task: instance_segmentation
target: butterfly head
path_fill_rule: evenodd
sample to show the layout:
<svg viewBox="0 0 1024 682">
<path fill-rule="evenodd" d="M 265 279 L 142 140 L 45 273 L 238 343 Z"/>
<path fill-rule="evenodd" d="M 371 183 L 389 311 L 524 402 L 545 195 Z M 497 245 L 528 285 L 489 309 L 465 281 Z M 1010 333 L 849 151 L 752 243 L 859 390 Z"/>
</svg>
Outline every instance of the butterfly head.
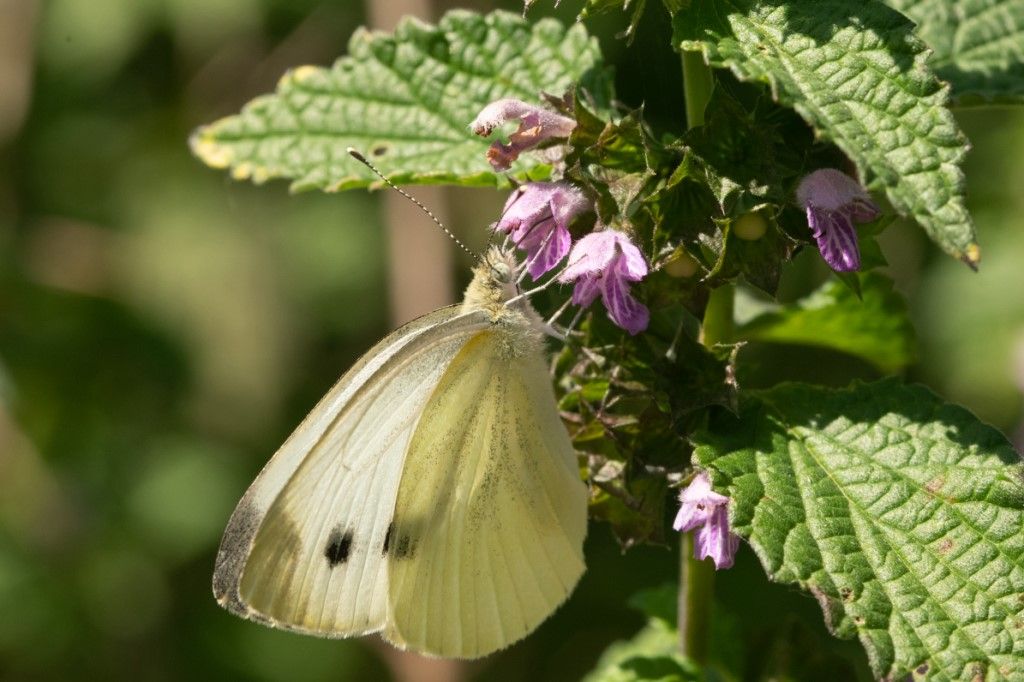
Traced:
<svg viewBox="0 0 1024 682">
<path fill-rule="evenodd" d="M 492 247 L 473 269 L 473 278 L 464 295 L 463 311 L 482 310 L 489 312 L 495 323 L 520 333 L 536 336 L 539 341 L 543 336 L 544 323 L 526 298 L 518 298 L 521 293 L 517 281 L 521 268 L 513 251 Z"/>
<path fill-rule="evenodd" d="M 473 278 L 465 293 L 464 302 L 464 310 L 486 310 L 496 316 L 502 315 L 506 302 L 520 294 L 516 281 L 518 265 L 514 252 L 492 246 L 473 269 Z"/>
</svg>

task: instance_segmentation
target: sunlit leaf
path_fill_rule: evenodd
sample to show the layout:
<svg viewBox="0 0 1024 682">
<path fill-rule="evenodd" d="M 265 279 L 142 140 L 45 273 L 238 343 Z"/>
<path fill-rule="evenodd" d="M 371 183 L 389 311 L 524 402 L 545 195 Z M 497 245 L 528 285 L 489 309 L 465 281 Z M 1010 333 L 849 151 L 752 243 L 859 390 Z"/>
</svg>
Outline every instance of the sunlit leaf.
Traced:
<svg viewBox="0 0 1024 682">
<path fill-rule="evenodd" d="M 917 23 L 916 33 L 934 50 L 928 62 L 940 78 L 950 83 L 954 100 L 959 104 L 998 102 L 1024 103 L 1024 0 L 884 0 Z"/>
<path fill-rule="evenodd" d="M 275 93 L 254 99 L 241 112 L 198 129 L 191 138 L 192 151 L 211 167 L 230 169 L 233 177 L 261 182 L 274 178 L 291 179 L 293 190 L 324 189 L 329 191 L 380 184 L 373 173 L 346 153 L 350 146 L 360 151 L 395 183 L 446 183 L 483 186 L 507 185 L 505 176 L 494 172 L 484 158 L 489 142 L 473 134 L 468 125 L 487 103 L 508 96 L 540 104 L 542 93 L 560 95 L 600 63 L 597 45 L 580 24 L 568 29 L 552 19 L 530 25 L 516 15 L 497 11 L 484 16 L 458 9 L 445 15 L 436 27 L 409 17 L 399 24 L 393 35 L 360 30 L 351 37 L 348 54 L 329 68 L 301 66 L 284 74 Z M 512 166 L 513 177 L 548 174 L 541 158 L 526 153 Z"/>
<path fill-rule="evenodd" d="M 1024 464 L 1003 436 L 963 409 L 946 403 L 924 388 L 887 380 L 839 390 L 787 383 L 749 399 L 738 418 L 722 411 L 697 438 L 696 461 L 711 471 L 715 488 L 731 496 L 731 520 L 736 531 L 751 544 L 772 580 L 800 585 L 817 599 L 832 633 L 843 638 L 858 637 L 865 647 L 875 676 L 896 680 L 914 672 L 917 678 L 939 680 L 1006 680 L 1024 677 L 1024 533 Z"/>
<path fill-rule="evenodd" d="M 939 246 L 954 256 L 974 265 L 980 258 L 973 223 L 966 209 L 961 161 L 969 146 L 946 106 L 949 93 L 926 66 L 927 52 L 925 45 L 913 37 L 913 23 L 877 0 L 865 0 L 854 5 L 842 0 L 820 0 L 813 2 L 785 2 L 781 0 L 697 0 L 674 16 L 674 41 L 678 49 L 701 51 L 710 65 L 732 69 L 740 79 L 768 84 L 777 100 L 794 108 L 821 136 L 834 142 L 853 161 L 869 188 L 884 191 L 899 213 L 913 217 Z"/>
</svg>

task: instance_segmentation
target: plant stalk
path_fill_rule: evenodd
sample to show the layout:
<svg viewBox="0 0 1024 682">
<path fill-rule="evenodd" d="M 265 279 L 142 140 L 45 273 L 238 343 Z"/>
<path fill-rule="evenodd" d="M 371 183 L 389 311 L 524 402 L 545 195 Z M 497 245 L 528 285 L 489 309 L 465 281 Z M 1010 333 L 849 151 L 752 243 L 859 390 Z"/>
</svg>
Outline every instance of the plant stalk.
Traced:
<svg viewBox="0 0 1024 682">
<path fill-rule="evenodd" d="M 687 532 L 681 544 L 678 619 L 681 653 L 698 665 L 706 664 L 709 656 L 714 576 L 715 570 L 712 560 L 697 560 L 694 556 L 694 532 Z M 683 52 L 682 60 L 687 123 L 689 128 L 703 125 L 705 110 L 714 86 L 712 73 L 699 52 Z M 727 284 L 711 291 L 702 324 L 701 341 L 707 347 L 730 341 L 734 333 L 733 313 L 734 301 L 734 286 Z"/>
<path fill-rule="evenodd" d="M 684 92 L 687 123 L 688 129 L 703 125 L 706 106 L 710 99 L 714 84 L 711 69 L 705 64 L 702 53 L 697 52 L 682 52 L 682 66 L 684 82 Z"/>
<path fill-rule="evenodd" d="M 709 657 L 710 641 L 710 629 L 712 614 L 712 601 L 715 573 L 714 563 L 709 559 L 697 560 L 694 556 L 694 531 L 684 533 L 681 545 L 681 578 L 678 609 L 678 624 L 680 636 L 680 643 L 683 655 L 698 665 L 705 665 Z"/>
<path fill-rule="evenodd" d="M 701 342 L 706 348 L 711 348 L 717 344 L 732 342 L 734 334 L 734 310 L 735 286 L 731 283 L 726 283 L 711 291 L 705 311 L 702 325 Z"/>
</svg>

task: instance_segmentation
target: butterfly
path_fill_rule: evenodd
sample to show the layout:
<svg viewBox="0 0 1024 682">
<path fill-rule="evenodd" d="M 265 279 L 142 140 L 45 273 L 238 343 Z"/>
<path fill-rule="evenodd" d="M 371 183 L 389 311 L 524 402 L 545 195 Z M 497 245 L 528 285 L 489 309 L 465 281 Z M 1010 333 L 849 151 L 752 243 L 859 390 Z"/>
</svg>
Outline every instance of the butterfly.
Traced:
<svg viewBox="0 0 1024 682">
<path fill-rule="evenodd" d="M 476 267 L 462 305 L 448 306 L 406 324 L 375 345 L 337 382 L 275 454 L 244 495 L 228 522 L 217 556 L 212 588 L 218 601 L 231 612 L 271 626 L 324 637 L 347 637 L 378 632 L 393 645 L 440 657 L 477 658 L 498 650 L 528 635 L 568 597 L 583 572 L 588 496 L 568 434 L 560 419 L 544 356 L 543 322 L 515 286 L 517 266 L 514 254 L 494 247 Z"/>
</svg>

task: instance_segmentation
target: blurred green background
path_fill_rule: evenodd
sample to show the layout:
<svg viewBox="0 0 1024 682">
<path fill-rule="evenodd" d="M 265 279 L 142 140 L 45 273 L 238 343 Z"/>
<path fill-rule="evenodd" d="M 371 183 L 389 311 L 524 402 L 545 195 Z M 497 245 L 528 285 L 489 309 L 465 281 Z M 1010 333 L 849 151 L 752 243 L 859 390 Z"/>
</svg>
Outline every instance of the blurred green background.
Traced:
<svg viewBox="0 0 1024 682">
<path fill-rule="evenodd" d="M 277 680 L 410 679 L 566 680 L 579 678 L 609 643 L 637 631 L 645 619 L 625 604 L 634 591 L 675 579 L 676 547 L 643 547 L 622 554 L 605 526 L 593 524 L 587 547 L 589 571 L 569 603 L 527 641 L 485 661 L 447 669 L 398 658 L 374 640 L 333 642 L 276 632 L 232 617 L 214 604 L 209 584 L 216 545 L 230 511 L 263 463 L 337 376 L 389 328 L 385 233 L 377 194 L 288 195 L 284 182 L 258 188 L 233 182 L 190 157 L 185 140 L 194 126 L 232 112 L 273 85 L 289 65 L 331 63 L 366 16 L 362 2 L 300 0 L 0 0 L 0 679 L 244 679 Z M 1012 110 L 962 111 L 959 117 L 975 146 L 966 170 L 985 260 L 978 275 L 938 252 L 916 228 L 896 225 L 883 238 L 893 277 L 908 297 L 921 339 L 921 362 L 909 373 L 1013 435 L 1020 420 L 1024 362 L 1024 232 L 1019 223 L 1024 204 L 1024 117 Z M 734 570 L 720 576 L 719 654 L 743 659 L 747 678 L 759 679 L 827 639 L 814 602 L 785 588 L 759 586 L 760 568 L 746 549 Z M 650 7 L 635 44 L 628 49 L 613 36 L 622 27 L 618 16 L 599 18 L 592 26 L 618 69 L 620 96 L 632 106 L 644 102 L 655 125 L 681 126 L 678 63 L 667 50 L 667 30 Z M 766 346 L 751 350 L 746 370 L 755 384 L 777 374 L 840 383 L 873 370 L 827 356 Z M 454 230 L 478 244 L 502 197 L 484 190 L 461 193 Z M 795 298 L 828 275 L 814 254 L 804 253 L 787 275 L 782 297 Z M 850 660 L 850 675 L 863 675 L 863 656 L 852 646 L 836 649 Z M 477 3 L 472 8 L 521 10 L 519 3 Z M 759 654 L 736 650 L 741 630 Z M 570 21 L 576 8 L 567 0 L 557 14 Z M 749 623 L 752 606 L 763 622 Z"/>
</svg>

